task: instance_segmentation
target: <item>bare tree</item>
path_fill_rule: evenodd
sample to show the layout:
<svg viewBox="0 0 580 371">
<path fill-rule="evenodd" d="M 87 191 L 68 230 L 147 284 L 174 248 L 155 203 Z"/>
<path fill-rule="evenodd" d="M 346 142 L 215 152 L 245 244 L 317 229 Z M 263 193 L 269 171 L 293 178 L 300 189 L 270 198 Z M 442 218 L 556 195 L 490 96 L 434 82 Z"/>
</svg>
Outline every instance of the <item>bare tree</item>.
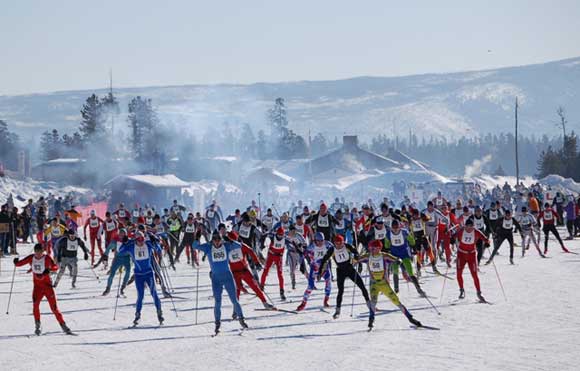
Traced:
<svg viewBox="0 0 580 371">
<path fill-rule="evenodd" d="M 566 127 L 567 121 L 565 115 L 565 109 L 561 106 L 559 106 L 556 111 L 556 112 L 560 119 L 560 121 L 556 123 L 556 126 L 560 128 L 563 132 L 563 137 L 565 142 L 566 136 Z"/>
</svg>

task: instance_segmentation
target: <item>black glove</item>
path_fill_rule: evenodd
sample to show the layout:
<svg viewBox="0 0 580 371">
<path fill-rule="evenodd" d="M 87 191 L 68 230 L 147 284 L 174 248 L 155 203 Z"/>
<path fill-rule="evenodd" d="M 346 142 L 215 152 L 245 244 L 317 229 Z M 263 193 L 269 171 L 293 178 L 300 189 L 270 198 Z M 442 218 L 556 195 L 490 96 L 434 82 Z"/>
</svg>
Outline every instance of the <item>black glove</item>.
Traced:
<svg viewBox="0 0 580 371">
<path fill-rule="evenodd" d="M 84 260 L 88 260 L 88 255 L 85 251 L 84 258 Z"/>
<path fill-rule="evenodd" d="M 19 261 L 19 260 L 16 256 L 13 260 L 13 263 L 16 265 Z"/>
<path fill-rule="evenodd" d="M 307 273 L 306 272 L 306 267 L 303 261 L 300 266 L 300 272 L 303 274 Z"/>
<path fill-rule="evenodd" d="M 361 271 L 362 273 L 363 267 L 362 263 L 359 263 L 357 267 L 357 270 L 360 275 Z"/>
<path fill-rule="evenodd" d="M 50 274 L 50 270 L 47 268 L 43 271 L 43 275 L 47 275 Z"/>
</svg>

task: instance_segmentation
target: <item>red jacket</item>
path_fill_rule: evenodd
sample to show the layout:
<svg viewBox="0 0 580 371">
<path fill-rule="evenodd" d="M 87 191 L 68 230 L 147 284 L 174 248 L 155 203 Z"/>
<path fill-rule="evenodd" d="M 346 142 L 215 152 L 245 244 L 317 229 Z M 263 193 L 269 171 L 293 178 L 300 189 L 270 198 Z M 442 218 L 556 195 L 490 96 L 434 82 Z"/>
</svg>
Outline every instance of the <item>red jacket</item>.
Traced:
<svg viewBox="0 0 580 371">
<path fill-rule="evenodd" d="M 249 255 L 255 263 L 259 263 L 258 257 L 256 254 L 247 244 L 241 243 L 241 248 L 230 251 L 229 255 L 229 259 L 230 269 L 233 273 L 237 272 L 241 272 L 249 270 L 247 259 L 247 255 Z"/>
<path fill-rule="evenodd" d="M 40 259 L 36 259 L 34 254 L 31 254 L 23 259 L 18 261 L 15 265 L 19 267 L 25 265 L 30 264 L 32 269 L 33 275 L 33 281 L 35 286 L 47 286 L 51 287 L 52 285 L 51 279 L 49 274 L 44 274 L 45 269 L 49 269 L 49 271 L 57 271 L 58 267 L 50 256 L 45 255 Z"/>
<path fill-rule="evenodd" d="M 483 233 L 478 230 L 474 228 L 473 232 L 467 233 L 463 227 L 456 233 L 456 238 L 459 243 L 458 251 L 464 253 L 474 253 L 476 249 L 476 243 L 479 241 L 483 241 L 489 244 L 488 240 Z"/>
</svg>

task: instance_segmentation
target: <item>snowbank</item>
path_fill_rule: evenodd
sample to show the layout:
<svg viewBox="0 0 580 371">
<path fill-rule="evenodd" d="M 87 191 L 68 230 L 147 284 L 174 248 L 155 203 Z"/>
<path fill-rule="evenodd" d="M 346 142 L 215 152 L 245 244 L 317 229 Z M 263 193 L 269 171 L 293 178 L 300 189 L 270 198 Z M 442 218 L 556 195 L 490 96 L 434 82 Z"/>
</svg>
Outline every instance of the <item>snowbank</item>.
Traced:
<svg viewBox="0 0 580 371">
<path fill-rule="evenodd" d="M 576 193 L 580 193 L 580 184 L 576 182 L 570 178 L 565 178 L 561 176 L 557 175 L 550 175 L 541 179 L 539 183 L 550 186 L 554 189 L 561 189 L 565 191 Z"/>
<path fill-rule="evenodd" d="M 4 204 L 12 193 L 14 205 L 18 207 L 24 206 L 30 198 L 36 201 L 41 196 L 46 196 L 50 193 L 57 195 L 65 195 L 71 193 L 87 195 L 93 192 L 89 189 L 71 186 L 59 187 L 56 183 L 36 181 L 31 179 L 24 180 L 19 180 L 7 177 L 0 177 L 0 204 Z"/>
</svg>

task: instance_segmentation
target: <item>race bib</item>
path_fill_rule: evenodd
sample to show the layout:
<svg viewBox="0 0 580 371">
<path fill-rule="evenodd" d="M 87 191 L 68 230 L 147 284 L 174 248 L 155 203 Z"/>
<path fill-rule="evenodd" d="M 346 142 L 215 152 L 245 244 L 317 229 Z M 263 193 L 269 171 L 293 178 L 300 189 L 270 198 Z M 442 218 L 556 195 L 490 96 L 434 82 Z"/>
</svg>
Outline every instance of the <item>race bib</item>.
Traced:
<svg viewBox="0 0 580 371">
<path fill-rule="evenodd" d="M 214 211 L 208 211 L 207 213 L 207 217 L 211 219 L 212 218 L 214 217 L 215 213 Z"/>
<path fill-rule="evenodd" d="M 52 236 L 54 237 L 58 237 L 62 236 L 61 229 L 59 228 L 52 228 L 51 233 Z"/>
<path fill-rule="evenodd" d="M 242 238 L 246 238 L 246 239 L 250 237 L 251 230 L 251 226 L 246 226 L 242 224 L 239 229 L 239 234 Z"/>
<path fill-rule="evenodd" d="M 345 223 L 344 219 L 341 219 L 337 225 L 336 224 L 336 229 L 341 230 L 345 229 Z"/>
<path fill-rule="evenodd" d="M 191 224 L 186 224 L 185 227 L 185 233 L 194 233 L 195 231 L 195 225 L 193 224 L 189 225 Z"/>
<path fill-rule="evenodd" d="M 324 228 L 329 227 L 329 220 L 328 215 L 326 216 L 320 216 L 318 217 L 318 221 L 317 225 L 320 227 Z"/>
<path fill-rule="evenodd" d="M 165 228 L 164 228 L 163 224 L 160 223 L 160 224 L 155 225 L 155 229 L 157 233 L 163 233 L 165 232 Z"/>
<path fill-rule="evenodd" d="M 489 219 L 492 220 L 497 220 L 498 218 L 498 211 L 496 210 L 490 210 L 489 215 Z"/>
<path fill-rule="evenodd" d="M 226 250 L 225 246 L 222 245 L 221 247 L 217 248 L 213 246 L 212 247 L 212 252 L 211 250 L 212 258 L 213 262 L 221 262 L 226 260 Z"/>
<path fill-rule="evenodd" d="M 119 210 L 118 215 L 120 216 L 118 217 L 124 218 L 126 217 L 126 213 L 125 210 Z"/>
<path fill-rule="evenodd" d="M 506 229 L 511 230 L 513 226 L 513 220 L 511 219 L 504 219 L 502 225 L 503 228 Z"/>
<path fill-rule="evenodd" d="M 91 228 L 95 228 L 99 226 L 99 220 L 96 218 L 91 218 L 89 224 Z"/>
<path fill-rule="evenodd" d="M 469 233 L 464 231 L 461 238 L 461 243 L 468 245 L 470 245 L 474 243 L 475 241 L 475 233 L 473 232 Z"/>
<path fill-rule="evenodd" d="M 67 238 L 67 250 L 73 252 L 73 251 L 77 251 L 79 245 L 78 244 L 78 240 L 76 239 L 73 241 Z"/>
<path fill-rule="evenodd" d="M 391 234 L 391 245 L 394 246 L 400 246 L 404 245 L 404 237 L 403 233 L 396 234 L 398 235 Z"/>
<path fill-rule="evenodd" d="M 551 211 L 546 211 L 544 214 L 544 219 L 547 220 L 553 220 L 553 212 Z"/>
<path fill-rule="evenodd" d="M 36 259 L 34 256 L 32 259 L 32 269 L 33 273 L 37 274 L 41 274 L 44 272 L 45 268 L 45 258 L 44 256 L 40 259 Z"/>
<path fill-rule="evenodd" d="M 149 250 L 147 245 L 145 244 L 141 246 L 136 245 L 135 243 L 134 255 L 136 260 L 140 261 L 149 259 Z"/>
<path fill-rule="evenodd" d="M 273 249 L 278 250 L 283 250 L 285 247 L 285 241 L 284 239 L 279 241 L 276 239 L 275 238 L 273 245 L 272 244 Z"/>
<path fill-rule="evenodd" d="M 350 255 L 346 247 L 341 248 L 343 249 L 336 249 L 334 255 L 335 259 L 337 263 L 342 263 L 350 260 Z"/>
<path fill-rule="evenodd" d="M 139 210 L 134 210 L 132 214 L 134 218 L 138 218 L 140 215 Z"/>
<path fill-rule="evenodd" d="M 386 229 L 382 229 L 380 230 L 376 229 L 374 230 L 375 234 L 375 239 L 378 240 L 383 240 L 386 236 Z"/>
<path fill-rule="evenodd" d="M 149 217 L 147 217 L 146 220 L 146 224 L 150 225 L 151 224 L 153 223 L 153 218 Z"/>
<path fill-rule="evenodd" d="M 229 257 L 229 261 L 232 263 L 236 263 L 242 261 L 243 256 L 241 248 L 239 248 L 231 251 L 230 250 Z"/>
<path fill-rule="evenodd" d="M 295 226 L 296 230 L 299 234 L 304 235 L 304 225 L 298 225 L 296 224 Z"/>
<path fill-rule="evenodd" d="M 483 218 L 479 218 L 481 219 L 474 218 L 475 222 L 475 227 L 479 230 L 483 230 L 485 226 L 484 220 Z"/>
<path fill-rule="evenodd" d="M 438 206 L 442 206 L 443 204 L 443 200 L 438 198 L 436 198 L 435 204 Z"/>
<path fill-rule="evenodd" d="M 318 246 L 316 246 L 314 250 L 314 258 L 315 260 L 319 260 L 323 258 L 325 255 L 327 250 L 325 245 L 324 245 L 320 247 Z"/>
<path fill-rule="evenodd" d="M 422 231 L 423 229 L 423 225 L 421 220 L 419 219 L 417 220 L 413 220 L 413 231 L 415 232 Z"/>
<path fill-rule="evenodd" d="M 116 227 L 115 223 L 113 222 L 106 222 L 106 231 L 109 232 L 113 231 Z"/>
<path fill-rule="evenodd" d="M 383 272 L 384 270 L 384 260 L 382 255 L 380 255 L 376 257 L 371 256 L 369 259 L 369 268 L 371 272 Z"/>
</svg>

